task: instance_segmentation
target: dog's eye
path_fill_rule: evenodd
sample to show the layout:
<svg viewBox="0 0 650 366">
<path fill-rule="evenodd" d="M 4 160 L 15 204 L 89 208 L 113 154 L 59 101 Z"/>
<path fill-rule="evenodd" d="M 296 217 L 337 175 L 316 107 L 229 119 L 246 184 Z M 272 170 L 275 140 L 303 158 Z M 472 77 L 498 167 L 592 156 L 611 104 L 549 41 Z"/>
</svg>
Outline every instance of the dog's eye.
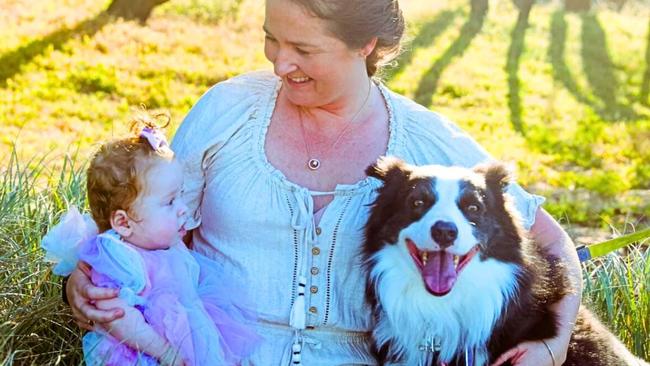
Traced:
<svg viewBox="0 0 650 366">
<path fill-rule="evenodd" d="M 422 200 L 414 200 L 412 204 L 414 208 L 415 207 L 420 207 L 424 205 L 424 201 Z"/>
<path fill-rule="evenodd" d="M 467 211 L 471 213 L 475 213 L 479 211 L 479 209 L 478 205 L 474 204 L 471 204 L 466 207 Z"/>
</svg>

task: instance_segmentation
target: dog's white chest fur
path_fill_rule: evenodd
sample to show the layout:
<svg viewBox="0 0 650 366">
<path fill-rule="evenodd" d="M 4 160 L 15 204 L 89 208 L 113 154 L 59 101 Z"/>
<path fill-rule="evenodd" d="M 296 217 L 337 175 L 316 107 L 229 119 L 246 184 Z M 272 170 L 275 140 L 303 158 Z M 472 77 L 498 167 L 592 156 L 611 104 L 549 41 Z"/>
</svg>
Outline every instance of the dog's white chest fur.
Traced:
<svg viewBox="0 0 650 366">
<path fill-rule="evenodd" d="M 451 292 L 444 296 L 438 297 L 431 295 L 425 288 L 420 275 L 413 265 L 403 245 L 388 245 L 374 255 L 373 260 L 375 264 L 370 273 L 374 283 L 379 284 L 375 290 L 383 312 L 373 333 L 379 346 L 391 341 L 394 355 L 400 357 L 410 365 L 425 364 L 427 353 L 418 349 L 428 339 L 437 337 L 441 342 L 440 359 L 448 363 L 454 355 L 461 354 L 466 348 L 474 350 L 475 365 L 487 364 L 488 357 L 485 345 L 496 322 L 502 314 L 504 307 L 516 289 L 517 266 L 490 259 L 482 260 L 476 255 L 460 275 Z"/>
</svg>

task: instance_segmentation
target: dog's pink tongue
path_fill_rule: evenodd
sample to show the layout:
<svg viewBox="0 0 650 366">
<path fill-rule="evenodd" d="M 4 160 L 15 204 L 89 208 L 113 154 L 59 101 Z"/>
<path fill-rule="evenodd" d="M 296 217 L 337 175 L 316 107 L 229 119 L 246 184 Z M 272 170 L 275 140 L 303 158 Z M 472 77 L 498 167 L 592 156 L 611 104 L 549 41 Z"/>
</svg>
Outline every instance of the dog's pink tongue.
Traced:
<svg viewBox="0 0 650 366">
<path fill-rule="evenodd" d="M 423 278 L 426 285 L 430 292 L 437 295 L 443 295 L 450 291 L 457 277 L 452 254 L 444 251 L 437 252 L 429 252 L 427 264 L 423 267 L 422 272 Z"/>
</svg>

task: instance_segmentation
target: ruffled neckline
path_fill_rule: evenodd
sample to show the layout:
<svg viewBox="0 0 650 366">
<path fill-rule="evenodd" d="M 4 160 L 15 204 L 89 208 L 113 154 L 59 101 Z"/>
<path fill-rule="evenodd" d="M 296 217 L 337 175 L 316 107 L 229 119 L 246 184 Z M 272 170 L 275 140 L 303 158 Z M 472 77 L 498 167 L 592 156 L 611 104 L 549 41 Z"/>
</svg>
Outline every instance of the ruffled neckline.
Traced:
<svg viewBox="0 0 650 366">
<path fill-rule="evenodd" d="M 312 191 L 288 179 L 285 174 L 270 163 L 267 158 L 265 151 L 265 141 L 282 83 L 280 78 L 273 76 L 273 87 L 269 89 L 268 95 L 264 95 L 260 98 L 257 110 L 263 112 L 255 114 L 256 121 L 254 122 L 261 127 L 256 129 L 257 133 L 255 137 L 257 140 L 255 153 L 257 158 L 255 159 L 261 167 L 261 171 L 265 172 L 272 177 L 272 181 L 278 184 L 281 188 L 293 191 L 308 191 L 312 193 L 321 194 L 325 192 Z M 397 155 L 399 141 L 401 141 L 402 129 L 399 118 L 396 118 L 393 100 L 390 92 L 381 81 L 373 80 L 380 92 L 389 115 L 389 137 L 386 151 L 383 155 L 388 156 Z M 372 188 L 376 188 L 379 184 L 376 179 L 370 177 L 366 177 L 352 184 L 338 184 L 332 192 L 335 195 L 351 195 L 363 193 Z"/>
</svg>

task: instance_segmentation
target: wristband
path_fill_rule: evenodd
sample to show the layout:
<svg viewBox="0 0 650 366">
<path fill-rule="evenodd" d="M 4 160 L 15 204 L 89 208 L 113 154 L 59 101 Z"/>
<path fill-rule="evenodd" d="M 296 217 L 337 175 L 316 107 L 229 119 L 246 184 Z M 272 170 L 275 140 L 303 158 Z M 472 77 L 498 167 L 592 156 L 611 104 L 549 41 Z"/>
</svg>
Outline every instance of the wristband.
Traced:
<svg viewBox="0 0 650 366">
<path fill-rule="evenodd" d="M 545 345 L 547 350 L 549 353 L 552 360 L 552 365 L 555 366 L 556 366 L 556 363 L 555 359 L 554 354 L 550 347 L 545 340 L 542 339 L 541 342 Z"/>
</svg>

